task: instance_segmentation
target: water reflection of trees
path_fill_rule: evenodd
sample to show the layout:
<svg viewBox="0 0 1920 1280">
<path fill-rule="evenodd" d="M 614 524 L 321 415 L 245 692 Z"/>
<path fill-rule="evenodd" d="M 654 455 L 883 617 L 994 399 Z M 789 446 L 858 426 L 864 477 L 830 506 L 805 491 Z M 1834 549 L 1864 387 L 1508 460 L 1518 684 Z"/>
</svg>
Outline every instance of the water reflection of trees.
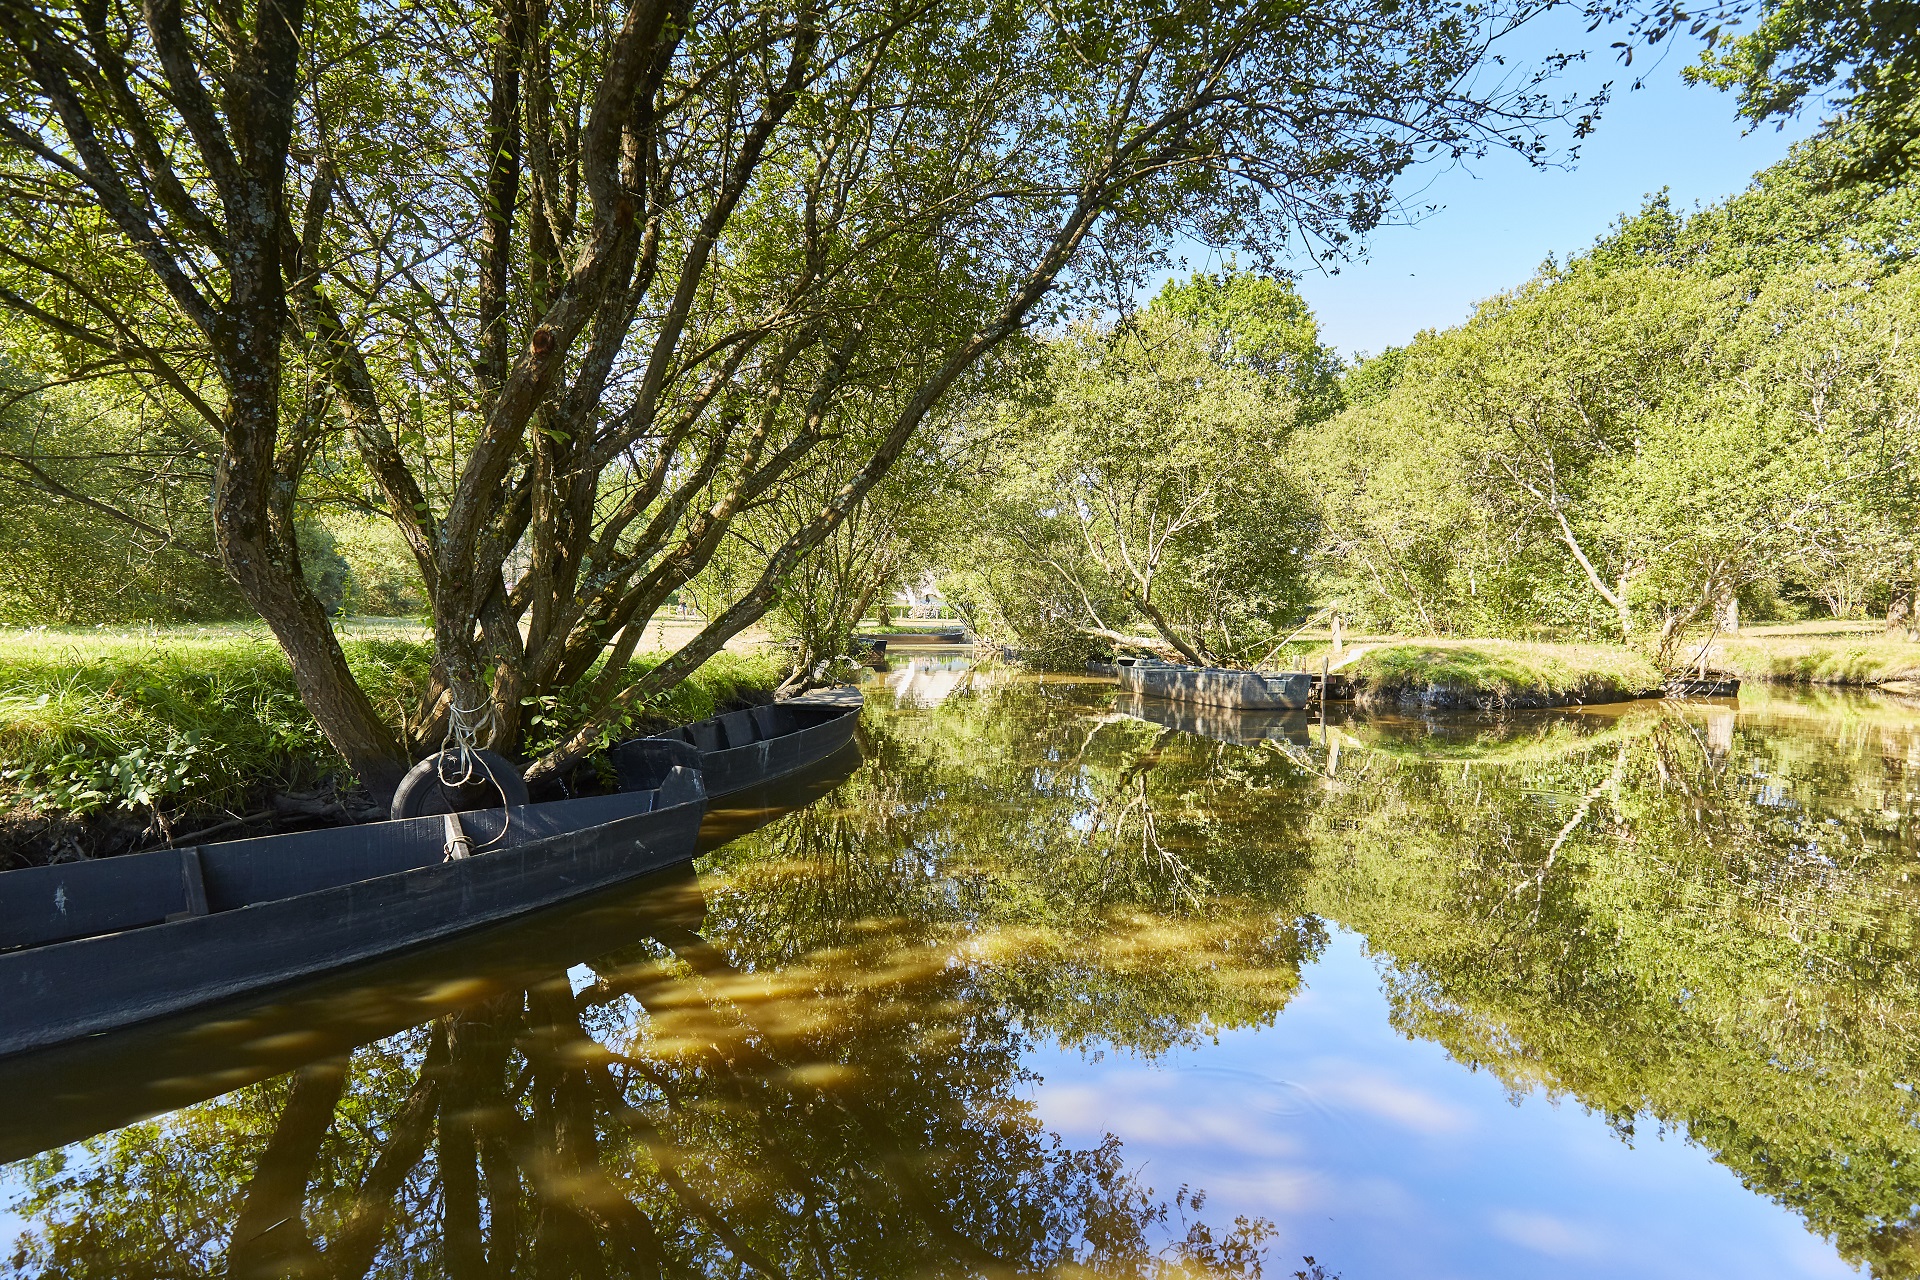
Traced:
<svg viewBox="0 0 1920 1280">
<path fill-rule="evenodd" d="M 1198 1197 L 1157 1198 L 1125 1168 L 1117 1142 L 1071 1150 L 1039 1125 L 1019 1097 L 1023 1037 L 1010 1020 L 967 998 L 968 975 L 930 963 L 911 973 L 847 962 L 796 966 L 766 976 L 740 970 L 698 935 L 665 927 L 665 945 L 639 946 L 598 966 L 597 980 L 577 989 L 564 977 L 163 1120 L 124 1129 L 87 1152 L 41 1157 L 30 1174 L 36 1235 L 14 1270 L 44 1275 L 457 1276 L 1023 1274 L 1070 1265 L 1113 1276 L 1255 1272 L 1264 1226 L 1243 1221 L 1219 1233 L 1198 1218 Z"/>
<path fill-rule="evenodd" d="M 1215 1026 L 1270 1019 L 1297 987 L 1298 964 L 1322 936 L 1287 907 L 1305 864 L 1258 841 L 1223 839 L 1222 810 L 1244 788 L 1218 750 L 1117 724 L 1088 727 L 1078 706 L 988 692 L 941 712 L 957 731 L 925 737 L 917 721 L 879 718 L 868 738 L 869 768 L 832 798 L 741 842 L 721 857 L 704 938 L 661 920 L 652 939 L 596 962 L 591 984 L 555 979 L 284 1077 L 34 1162 L 25 1210 L 36 1231 L 16 1269 L 48 1273 L 307 1275 L 1021 1274 L 1073 1266 L 1104 1275 L 1257 1274 L 1264 1223 L 1208 1224 L 1199 1193 L 1158 1197 L 1126 1168 L 1118 1142 L 1070 1149 L 1033 1120 L 1022 1058 L 1038 1034 L 1116 1041 L 1151 1051 Z"/>
<path fill-rule="evenodd" d="M 1026 1036 L 1010 1015 L 975 998 L 973 975 L 930 952 L 907 957 L 892 938 L 855 939 L 846 950 L 761 973 L 742 969 L 698 934 L 663 923 L 658 939 L 596 962 L 593 982 L 556 978 L 355 1052 L 33 1163 L 26 1205 L 37 1231 L 13 1269 L 38 1275 L 457 1276 L 1026 1274 L 1069 1266 L 1104 1275 L 1257 1274 L 1264 1224 L 1242 1221 L 1218 1230 L 1199 1217 L 1201 1196 L 1156 1197 L 1124 1164 L 1118 1142 L 1073 1150 L 1040 1126 L 1021 1097 Z"/>
<path fill-rule="evenodd" d="M 1324 942 L 1324 928 L 1299 908 L 1309 867 L 1303 831 L 1310 790 L 1293 764 L 1123 718 L 1089 718 L 1085 686 L 1042 684 L 956 695 L 931 716 L 869 715 L 866 770 L 834 798 L 722 853 L 708 882 L 711 930 L 746 964 L 775 967 L 842 949 L 851 933 L 903 956 L 925 953 L 970 975 L 972 998 L 1012 1010 L 1027 1027 L 1076 1043 L 1115 1044 L 1151 1053 L 1220 1028 L 1270 1022 L 1298 987 L 1298 966 Z"/>
<path fill-rule="evenodd" d="M 1331 919 L 1364 934 L 1381 967 L 1397 1024 L 1524 1090 L 1541 1087 L 1596 1110 L 1628 1141 L 1647 1124 L 1680 1130 L 1883 1277 L 1919 1275 L 1920 1138 L 1909 1073 L 1920 1056 L 1910 796 L 1920 739 L 1909 724 L 1856 713 L 1748 719 L 1659 708 L 1470 725 L 1370 722 L 1314 730 L 1312 742 L 1229 745 L 1110 715 L 1088 686 L 979 684 L 928 713 L 870 715 L 866 769 L 829 798 L 726 848 L 710 862 L 702 933 L 679 921 L 592 966 L 288 1076 L 37 1161 L 29 1180 L 33 1243 L 14 1269 L 48 1275 L 880 1275 L 1026 1272 L 1075 1264 L 1114 1275 L 1256 1271 L 1262 1224 L 1208 1225 L 1193 1196 L 1157 1197 L 1130 1179 L 1116 1143 L 1071 1150 L 1034 1122 L 1021 1062 L 1037 1038 L 1155 1053 L 1216 1029 L 1269 1022 L 1292 996 Z"/>
<path fill-rule="evenodd" d="M 1920 1275 L 1920 1118 L 1910 1076 L 1920 1050 L 1920 965 L 1916 965 L 1912 835 L 1905 816 L 1917 728 L 1837 716 L 1734 720 L 1730 711 L 1638 711 L 1580 737 L 1548 734 L 1490 767 L 1391 751 L 1364 752 L 1315 812 L 1315 908 L 1368 937 L 1403 1030 L 1444 1043 L 1459 1060 L 1492 1069 L 1518 1091 L 1542 1086 L 1605 1115 L 1624 1139 L 1647 1123 L 1681 1131 L 1710 1150 L 1752 1189 L 1781 1201 L 1879 1276 Z"/>
</svg>

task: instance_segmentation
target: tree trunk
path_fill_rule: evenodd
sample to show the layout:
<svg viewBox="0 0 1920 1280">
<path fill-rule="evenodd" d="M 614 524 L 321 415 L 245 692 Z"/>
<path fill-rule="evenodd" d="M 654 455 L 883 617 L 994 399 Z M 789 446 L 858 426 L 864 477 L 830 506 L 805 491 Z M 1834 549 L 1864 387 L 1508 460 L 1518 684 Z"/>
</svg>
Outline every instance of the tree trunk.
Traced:
<svg viewBox="0 0 1920 1280">
<path fill-rule="evenodd" d="M 274 478 L 237 449 L 223 462 L 216 480 L 215 511 L 216 539 L 221 558 L 244 596 L 270 627 L 288 657 L 299 696 L 327 738 L 379 803 L 387 802 L 404 773 L 407 764 L 399 743 L 355 680 L 325 611 L 305 582 L 290 526 L 279 537 L 265 508 L 264 493 Z"/>
<path fill-rule="evenodd" d="M 1634 621 L 1626 593 L 1629 577 L 1626 571 L 1621 573 L 1617 590 L 1608 587 L 1580 545 L 1565 514 L 1555 507 L 1552 513 L 1559 527 L 1562 540 L 1569 549 L 1593 587 L 1616 611 L 1623 641 L 1630 641 L 1634 628 Z"/>
<path fill-rule="evenodd" d="M 267 1146 L 258 1161 L 231 1238 L 226 1261 L 228 1276 L 235 1280 L 284 1276 L 313 1261 L 314 1249 L 303 1219 L 305 1190 L 324 1137 L 329 1130 L 346 1081 L 348 1064 L 345 1058 L 330 1058 L 305 1066 L 294 1074 L 293 1086 Z"/>
<path fill-rule="evenodd" d="M 1172 647 L 1189 663 L 1196 666 L 1208 665 L 1203 655 L 1194 647 L 1177 634 L 1173 626 L 1160 609 L 1149 601 L 1144 593 L 1136 593 L 1135 602 L 1164 640 Z"/>
<path fill-rule="evenodd" d="M 299 696 L 331 743 L 378 801 L 389 799 L 406 766 L 399 744 L 355 681 L 325 611 L 303 577 L 294 529 L 294 493 L 318 441 L 317 424 L 303 419 L 287 438 L 281 430 L 284 354 L 290 319 L 286 269 L 295 246 L 288 214 L 287 170 L 305 9 L 300 0 L 261 9 L 249 59 L 236 71 L 245 118 L 234 121 L 239 163 L 226 170 L 222 194 L 229 211 L 229 295 L 221 322 L 206 326 L 229 400 L 222 423 L 222 455 L 214 479 L 213 512 L 217 550 L 243 595 L 267 623 L 288 655 Z"/>
<path fill-rule="evenodd" d="M 1893 585 L 1886 622 L 1888 635 L 1896 635 L 1909 640 L 1913 638 L 1915 626 L 1914 583 L 1897 581 Z"/>
<path fill-rule="evenodd" d="M 235 265 L 235 340 L 227 356 L 230 403 L 225 423 L 223 456 L 216 473 L 213 506 L 216 544 L 222 561 L 250 605 L 262 616 L 287 654 L 300 697 L 330 742 L 380 804 L 390 798 L 407 766 L 403 750 L 354 679 L 324 609 L 304 580 L 294 532 L 293 492 L 302 463 L 303 443 L 291 442 L 275 457 L 280 438 L 281 346 L 286 310 L 278 263 L 263 256 L 244 270 Z"/>
</svg>

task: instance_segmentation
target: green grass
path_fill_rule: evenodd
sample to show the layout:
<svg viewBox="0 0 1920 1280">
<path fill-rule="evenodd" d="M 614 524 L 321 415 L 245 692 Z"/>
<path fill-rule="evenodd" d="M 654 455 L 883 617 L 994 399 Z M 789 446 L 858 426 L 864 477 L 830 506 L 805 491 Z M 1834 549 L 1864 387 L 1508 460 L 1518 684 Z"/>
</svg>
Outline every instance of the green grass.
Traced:
<svg viewBox="0 0 1920 1280">
<path fill-rule="evenodd" d="M 1739 631 L 1741 637 L 1766 636 L 1857 634 L 1862 633 L 1878 635 L 1887 629 L 1882 619 L 1848 619 L 1820 618 L 1788 623 L 1765 623 L 1742 626 Z"/>
<path fill-rule="evenodd" d="M 300 703 L 284 655 L 262 632 L 238 627 L 104 631 L 0 630 L 0 809 L 86 814 L 107 810 L 192 812 L 235 808 L 267 792 L 301 789 L 343 772 L 341 762 Z M 358 680 L 391 725 L 414 713 L 429 679 L 432 649 L 413 629 L 344 627 L 343 647 Z M 778 677 L 770 661 L 722 652 L 684 683 L 628 721 L 637 730 L 704 717 L 722 706 L 763 699 Z M 568 708 L 543 707 L 546 722 L 565 725 Z M 657 660 L 636 660 L 636 674 Z"/>
<path fill-rule="evenodd" d="M 1377 645 L 1338 668 L 1354 685 L 1362 705 L 1405 702 L 1436 706 L 1537 707 L 1626 700 L 1663 687 L 1659 670 L 1643 656 L 1622 647 L 1534 643 L 1494 640 L 1424 640 Z"/>
<path fill-rule="evenodd" d="M 1920 680 L 1920 645 L 1879 635 L 1811 634 L 1728 637 L 1717 642 L 1709 654 L 1709 664 L 1734 672 L 1744 680 L 1829 684 L 1874 685 L 1890 682 Z"/>
</svg>

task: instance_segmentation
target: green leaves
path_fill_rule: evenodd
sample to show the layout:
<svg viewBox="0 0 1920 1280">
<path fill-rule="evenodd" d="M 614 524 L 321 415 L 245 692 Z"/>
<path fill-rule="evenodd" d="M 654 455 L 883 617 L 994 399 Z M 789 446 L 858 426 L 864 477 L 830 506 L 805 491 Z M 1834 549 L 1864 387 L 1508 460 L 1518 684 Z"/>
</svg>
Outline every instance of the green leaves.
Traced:
<svg viewBox="0 0 1920 1280">
<path fill-rule="evenodd" d="M 1734 599 L 1748 612 L 1814 607 L 1847 616 L 1912 576 L 1916 551 L 1911 474 L 1920 442 L 1912 314 L 1920 273 L 1901 264 L 1913 231 L 1892 229 L 1898 209 L 1875 198 L 1807 213 L 1803 154 L 1723 206 L 1681 221 L 1658 197 L 1582 255 L 1483 305 L 1472 320 L 1349 376 L 1353 406 L 1312 439 L 1305 456 L 1327 495 L 1326 588 L 1361 605 L 1373 623 L 1410 630 L 1508 634 L 1560 629 L 1641 639 L 1663 663 L 1681 651 L 1685 632 L 1709 630 Z M 1855 250 L 1821 229 L 1840 206 L 1871 215 Z"/>
<path fill-rule="evenodd" d="M 1190 659 L 1252 660 L 1271 639 L 1279 619 L 1299 604 L 1310 514 L 1284 461 L 1288 437 L 1307 412 L 1296 393 L 1333 391 L 1310 313 L 1281 282 L 1198 277 L 1187 285 L 1169 288 L 1146 313 L 1109 330 L 1080 327 L 1052 345 L 1050 369 L 1002 411 L 1009 425 L 1005 460 L 995 480 L 992 503 L 975 517 L 982 546 L 973 563 L 1003 616 L 1029 647 L 1047 648 L 1070 665 L 1142 631 Z"/>
<path fill-rule="evenodd" d="M 0 36 L 0 56 L 29 64 L 0 99 L 14 141 L 0 150 L 0 214 L 20 230 L 6 268 L 34 326 L 65 341 L 67 370 L 112 351 L 115 374 L 201 420 L 224 566 L 291 649 L 327 657 L 305 680 L 331 739 L 372 780 L 394 770 L 402 749 L 370 715 L 312 605 L 352 600 L 339 572 L 297 576 L 289 526 L 313 507 L 390 517 L 419 561 L 442 665 L 453 685 L 610 703 L 663 691 L 622 685 L 619 641 L 715 564 L 735 521 L 812 504 L 776 542 L 743 527 L 761 558 L 708 613 L 727 621 L 654 672 L 669 686 L 782 597 L 859 503 L 870 498 L 920 434 L 963 415 L 1001 389 L 1023 335 L 1124 303 L 1186 237 L 1265 266 L 1302 243 L 1336 254 L 1390 210 L 1394 183 L 1425 149 L 1452 157 L 1508 146 L 1534 159 L 1569 110 L 1532 79 L 1474 75 L 1495 40 L 1541 11 L 1531 0 L 1231 0 L 885 3 L 782 8 L 748 0 L 632 9 L 576 3 L 317 4 L 300 8 L 299 65 L 278 65 L 272 93 L 225 91 L 264 73 L 247 21 L 195 0 L 173 20 L 119 12 L 110 58 L 69 1 Z M 1176 287 L 1158 310 L 1212 336 L 1211 368 L 1192 367 L 1191 412 L 1161 412 L 1172 383 L 1144 366 L 1114 378 L 1150 388 L 1140 406 L 1089 395 L 1084 407 L 1179 443 L 1160 460 L 1153 502 L 1192 508 L 1158 533 L 1137 606 L 1203 650 L 1237 653 L 1290 595 L 1291 495 L 1248 422 L 1261 395 L 1314 422 L 1337 403 L 1333 364 L 1286 286 L 1238 271 Z M 284 148 L 240 111 L 247 102 L 292 114 Z M 226 153 L 264 148 L 258 168 L 237 175 Z M 33 53 L 51 41 L 68 73 Z M 270 35 L 279 9 L 250 16 Z"/>
</svg>

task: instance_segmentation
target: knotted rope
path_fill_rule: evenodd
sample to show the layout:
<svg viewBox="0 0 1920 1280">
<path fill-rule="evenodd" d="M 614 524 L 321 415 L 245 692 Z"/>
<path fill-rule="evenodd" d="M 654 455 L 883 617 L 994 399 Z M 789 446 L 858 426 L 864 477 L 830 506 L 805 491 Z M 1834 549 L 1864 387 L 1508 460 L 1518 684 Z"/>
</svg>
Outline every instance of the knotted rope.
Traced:
<svg viewBox="0 0 1920 1280">
<path fill-rule="evenodd" d="M 477 784 L 483 779 L 493 785 L 501 796 L 503 825 L 498 835 L 477 848 L 472 846 L 456 813 L 447 814 L 447 842 L 444 855 L 449 861 L 492 849 L 504 841 L 510 829 L 511 820 L 507 794 L 479 752 L 482 736 L 490 739 L 497 722 L 490 699 L 473 708 L 462 708 L 449 694 L 449 724 L 435 764 L 436 778 L 444 788 L 454 791 Z"/>
<path fill-rule="evenodd" d="M 474 784 L 483 774 L 491 782 L 491 774 L 477 755 L 483 731 L 489 739 L 495 726 L 495 715 L 490 699 L 473 708 L 462 708 L 450 697 L 447 729 L 436 765 L 437 775 L 443 787 L 462 787 Z M 448 777 L 449 765 L 457 765 L 459 777 Z"/>
</svg>

